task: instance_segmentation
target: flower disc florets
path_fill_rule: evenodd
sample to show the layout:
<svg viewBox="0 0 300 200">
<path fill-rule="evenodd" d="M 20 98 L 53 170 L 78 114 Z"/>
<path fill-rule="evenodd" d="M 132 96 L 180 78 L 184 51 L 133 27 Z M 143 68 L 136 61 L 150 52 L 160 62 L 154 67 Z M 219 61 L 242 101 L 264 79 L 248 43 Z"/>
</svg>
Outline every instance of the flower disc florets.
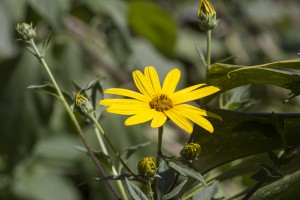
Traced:
<svg viewBox="0 0 300 200">
<path fill-rule="evenodd" d="M 156 110 L 157 111 L 161 112 L 166 111 L 172 108 L 173 106 L 172 100 L 170 98 L 169 99 L 167 95 L 161 94 L 162 95 L 155 96 L 149 104 L 151 108 Z"/>
</svg>

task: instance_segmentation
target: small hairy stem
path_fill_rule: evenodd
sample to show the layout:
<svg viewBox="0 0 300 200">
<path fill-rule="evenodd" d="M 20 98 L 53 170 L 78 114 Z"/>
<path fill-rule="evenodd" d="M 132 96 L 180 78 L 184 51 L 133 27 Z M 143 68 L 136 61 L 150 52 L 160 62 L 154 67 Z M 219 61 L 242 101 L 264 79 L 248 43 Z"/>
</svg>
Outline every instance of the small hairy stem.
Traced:
<svg viewBox="0 0 300 200">
<path fill-rule="evenodd" d="M 152 189 L 151 185 L 151 181 L 150 178 L 147 182 L 147 193 L 149 200 L 154 200 Z"/>
<path fill-rule="evenodd" d="M 101 176 L 105 177 L 106 175 L 101 165 L 94 154 L 87 141 L 84 136 L 84 134 L 76 118 L 67 102 L 64 97 L 53 75 L 44 58 L 39 51 L 33 39 L 32 38 L 29 42 L 29 43 L 33 48 L 37 57 L 46 71 L 57 92 L 59 97 L 65 108 L 76 128 L 83 143 L 88 152 L 97 168 Z M 116 199 L 121 199 L 120 196 L 114 187 L 109 181 L 105 181 L 114 195 Z"/>
</svg>

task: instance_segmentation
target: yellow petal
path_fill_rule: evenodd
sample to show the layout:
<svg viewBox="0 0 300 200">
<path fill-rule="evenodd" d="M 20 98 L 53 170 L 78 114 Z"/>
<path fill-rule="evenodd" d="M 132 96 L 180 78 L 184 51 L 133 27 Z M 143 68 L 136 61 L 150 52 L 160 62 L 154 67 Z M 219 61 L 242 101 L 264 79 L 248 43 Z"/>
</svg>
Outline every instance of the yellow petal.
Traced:
<svg viewBox="0 0 300 200">
<path fill-rule="evenodd" d="M 176 107 L 175 106 L 172 110 L 177 113 L 180 114 L 185 117 L 194 122 L 205 129 L 211 133 L 215 130 L 214 129 L 212 125 L 208 120 L 194 112 L 187 111 L 187 110 Z"/>
<path fill-rule="evenodd" d="M 177 112 L 173 112 L 175 111 L 172 109 L 171 110 L 165 111 L 165 114 L 178 126 L 184 130 L 189 133 L 192 133 L 193 129 L 192 125 L 189 120 L 187 120 L 184 116 Z"/>
<path fill-rule="evenodd" d="M 164 81 L 162 89 L 162 94 L 170 95 L 174 92 L 176 88 L 181 75 L 180 69 L 179 71 L 176 67 L 175 69 L 171 70 L 167 75 Z"/>
<path fill-rule="evenodd" d="M 222 117 L 221 117 L 218 115 L 214 113 L 204 110 L 188 104 L 180 104 L 175 106 L 178 108 L 183 109 L 187 111 L 188 112 L 193 112 L 200 115 L 214 118 L 218 119 L 222 121 L 223 121 Z"/>
<path fill-rule="evenodd" d="M 124 96 L 129 97 L 140 100 L 141 101 L 148 102 L 152 100 L 149 97 L 137 92 L 131 90 L 119 88 L 111 88 L 106 90 L 105 89 L 104 93 L 111 94 L 120 95 Z"/>
<path fill-rule="evenodd" d="M 148 81 L 147 81 L 145 77 L 142 73 L 141 71 L 137 70 L 133 72 L 133 77 L 135 84 L 142 94 L 143 94 L 151 98 L 151 97 L 156 94 L 155 93 L 152 87 Z"/>
<path fill-rule="evenodd" d="M 146 80 L 151 84 L 153 89 L 154 89 L 155 94 L 157 95 L 161 94 L 161 88 L 160 81 L 156 70 L 153 66 L 149 66 L 147 67 L 146 67 L 144 72 L 145 74 Z"/>
<path fill-rule="evenodd" d="M 151 124 L 151 127 L 154 128 L 160 127 L 165 123 L 167 119 L 166 115 L 162 112 L 157 112 L 154 117 Z"/>
<path fill-rule="evenodd" d="M 145 102 L 142 102 L 138 100 L 132 99 L 105 99 L 98 102 L 101 105 L 107 106 L 118 105 L 125 105 L 130 106 L 140 104 L 145 104 Z"/>
<path fill-rule="evenodd" d="M 208 86 L 186 93 L 183 95 L 176 97 L 178 98 L 172 99 L 174 105 L 178 104 L 191 101 L 202 98 L 206 96 L 210 95 L 219 91 L 220 89 L 216 87 L 212 86 Z"/>
<path fill-rule="evenodd" d="M 150 109 L 142 113 L 137 114 L 128 118 L 125 122 L 125 124 L 126 126 L 138 124 L 143 123 L 149 121 L 154 118 L 154 117 L 157 112 L 153 109 Z"/>
<path fill-rule="evenodd" d="M 136 105 L 132 106 L 128 105 L 114 105 L 106 109 L 106 111 L 111 113 L 123 115 L 133 115 L 138 114 L 144 112 L 148 109 L 150 109 L 150 107 L 146 105 Z"/>
<path fill-rule="evenodd" d="M 181 97 L 180 96 L 192 91 L 198 89 L 198 88 L 203 86 L 206 84 L 199 84 L 192 86 L 182 89 L 178 91 L 177 91 L 169 96 L 171 99 L 176 99 L 177 97 Z"/>
</svg>

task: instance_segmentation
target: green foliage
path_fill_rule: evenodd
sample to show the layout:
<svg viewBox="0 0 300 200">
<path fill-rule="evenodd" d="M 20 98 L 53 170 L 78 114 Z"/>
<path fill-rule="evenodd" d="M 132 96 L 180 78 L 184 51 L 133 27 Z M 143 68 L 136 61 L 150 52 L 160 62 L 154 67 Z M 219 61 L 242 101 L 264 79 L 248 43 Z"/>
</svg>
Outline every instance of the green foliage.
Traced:
<svg viewBox="0 0 300 200">
<path fill-rule="evenodd" d="M 49 94 L 54 96 L 59 99 L 57 92 L 54 86 L 47 84 L 43 85 L 32 85 L 28 86 L 28 90 L 29 89 L 37 90 L 48 93 Z M 67 92 L 63 92 L 64 97 L 65 97 L 69 104 L 72 103 L 73 99 L 72 98 Z"/>
<path fill-rule="evenodd" d="M 176 38 L 176 26 L 170 14 L 163 9 L 159 7 L 155 4 L 149 1 L 130 1 L 130 8 L 129 23 L 133 30 L 137 33 L 145 37 L 151 41 L 160 51 L 169 56 L 173 56 L 175 44 Z"/>
<path fill-rule="evenodd" d="M 217 182 L 214 182 L 214 183 L 207 187 L 203 189 L 203 190 L 192 197 L 192 200 L 209 200 L 213 199 L 217 192 Z"/>
<path fill-rule="evenodd" d="M 202 183 L 202 184 L 206 186 L 206 183 L 204 179 L 200 173 L 192 168 L 192 166 L 187 162 L 181 160 L 177 160 L 173 162 L 173 161 L 168 162 L 168 166 L 180 174 L 180 175 L 193 178 L 197 180 Z"/>
<path fill-rule="evenodd" d="M 135 200 L 148 200 L 147 196 L 135 185 L 126 178 L 125 179 L 126 185 L 129 193 L 131 197 Z"/>
<path fill-rule="evenodd" d="M 163 196 L 162 195 L 162 200 L 166 200 L 171 199 L 177 195 L 178 193 L 179 195 L 179 193 L 187 181 L 186 179 L 185 181 L 184 181 L 181 183 L 170 192 L 167 194 Z"/>
</svg>

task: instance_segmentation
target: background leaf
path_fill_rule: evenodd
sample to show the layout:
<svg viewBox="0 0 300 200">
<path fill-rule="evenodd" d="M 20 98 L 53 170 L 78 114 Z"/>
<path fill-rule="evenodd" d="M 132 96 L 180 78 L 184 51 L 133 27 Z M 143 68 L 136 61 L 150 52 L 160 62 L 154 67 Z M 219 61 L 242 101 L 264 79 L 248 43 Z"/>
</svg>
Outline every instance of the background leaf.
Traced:
<svg viewBox="0 0 300 200">
<path fill-rule="evenodd" d="M 209 200 L 213 199 L 217 192 L 217 183 L 219 182 L 215 182 L 209 186 L 205 188 L 200 192 L 192 197 L 192 200 Z"/>
<path fill-rule="evenodd" d="M 61 22 L 62 17 L 67 13 L 70 8 L 71 0 L 52 0 L 51 2 L 46 0 L 28 0 L 28 2 L 38 13 L 39 14 L 49 21 L 52 25 L 59 25 Z"/>
<path fill-rule="evenodd" d="M 172 56 L 174 52 L 174 48 L 176 39 L 176 32 L 177 34 L 176 26 L 172 18 L 168 12 L 155 4 L 149 1 L 130 1 L 130 8 L 129 23 L 133 30 L 137 33 L 143 36 L 152 42 L 160 51 L 169 56 Z"/>
<path fill-rule="evenodd" d="M 199 160 L 195 161 L 195 165 L 200 172 L 204 173 L 218 166 L 230 161 L 243 157 L 264 152 L 273 151 L 271 150 L 282 148 L 282 140 L 275 134 L 276 129 L 273 123 L 273 115 L 265 113 L 246 113 L 222 110 L 213 111 L 223 118 L 223 123 L 216 120 L 211 120 L 215 129 L 214 134 L 208 134 L 204 130 L 197 126 L 194 131 L 195 133 L 195 140 L 200 144 L 202 149 Z M 287 144 L 292 145 L 299 144 L 300 140 L 300 136 L 296 130 L 300 130 L 299 119 L 300 115 L 296 114 L 276 114 L 284 119 Z M 265 128 L 260 129 L 256 129 L 257 125 L 261 125 Z M 251 126 L 247 125 L 250 122 Z"/>
</svg>

